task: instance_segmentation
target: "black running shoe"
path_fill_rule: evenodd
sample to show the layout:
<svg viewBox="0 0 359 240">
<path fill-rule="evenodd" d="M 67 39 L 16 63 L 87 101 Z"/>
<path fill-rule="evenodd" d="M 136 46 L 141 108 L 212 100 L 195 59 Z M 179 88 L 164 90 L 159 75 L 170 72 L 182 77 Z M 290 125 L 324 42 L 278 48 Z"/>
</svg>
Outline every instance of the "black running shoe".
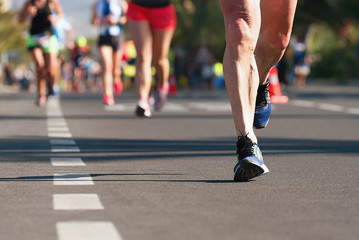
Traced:
<svg viewBox="0 0 359 240">
<path fill-rule="evenodd" d="M 147 110 L 139 106 L 137 106 L 135 113 L 138 117 L 142 117 L 149 118 L 153 115 L 152 114 L 150 110 Z"/>
<path fill-rule="evenodd" d="M 258 129 L 265 128 L 268 124 L 271 111 L 271 105 L 268 86 L 269 87 L 270 83 L 269 82 L 267 83 L 259 86 L 257 93 L 256 103 L 254 119 L 254 127 Z"/>
<path fill-rule="evenodd" d="M 251 139 L 246 136 L 238 137 L 237 144 L 237 158 L 238 162 L 234 168 L 234 181 L 236 182 L 247 181 L 251 179 L 268 173 L 269 171 L 264 163 L 262 155 L 260 150 L 257 144 L 253 143 Z"/>
</svg>

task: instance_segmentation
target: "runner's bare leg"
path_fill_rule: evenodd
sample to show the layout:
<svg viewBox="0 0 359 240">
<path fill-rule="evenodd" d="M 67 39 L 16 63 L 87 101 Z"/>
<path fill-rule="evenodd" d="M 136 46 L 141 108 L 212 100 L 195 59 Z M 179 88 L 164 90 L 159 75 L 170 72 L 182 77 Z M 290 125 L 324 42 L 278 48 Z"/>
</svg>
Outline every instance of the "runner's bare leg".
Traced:
<svg viewBox="0 0 359 240">
<path fill-rule="evenodd" d="M 232 110 L 236 130 L 239 137 L 243 134 L 251 138 L 253 142 L 258 142 L 253 131 L 253 122 L 256 98 L 259 80 L 257 65 L 254 57 L 254 53 L 260 29 L 261 20 L 260 11 L 260 0 L 240 0 L 236 1 L 230 0 L 220 0 L 224 16 L 226 33 L 226 48 L 223 61 L 224 67 L 224 76 Z"/>
<path fill-rule="evenodd" d="M 129 20 L 129 27 L 131 34 L 133 40 L 136 48 L 137 53 L 136 62 L 136 73 L 135 80 L 139 97 L 139 99 L 148 99 L 150 92 L 151 88 L 152 76 L 151 69 L 153 48 L 153 40 L 152 31 L 150 25 L 148 21 L 137 21 Z"/>
<path fill-rule="evenodd" d="M 260 83 L 261 85 L 267 80 L 269 72 L 274 65 L 281 59 L 289 43 L 291 34 L 297 1 L 298 0 L 261 0 L 260 4 L 261 8 L 261 28 L 255 52 L 259 75 Z"/>
</svg>

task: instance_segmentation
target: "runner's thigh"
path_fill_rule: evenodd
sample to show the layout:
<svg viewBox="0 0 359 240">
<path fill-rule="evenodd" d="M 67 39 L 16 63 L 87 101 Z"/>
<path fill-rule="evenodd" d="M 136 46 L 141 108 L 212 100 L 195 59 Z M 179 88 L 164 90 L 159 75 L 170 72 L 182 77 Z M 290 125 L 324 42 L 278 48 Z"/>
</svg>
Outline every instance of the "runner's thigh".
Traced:
<svg viewBox="0 0 359 240">
<path fill-rule="evenodd" d="M 282 40 L 288 40 L 293 25 L 293 21 L 297 2 L 297 0 L 261 0 L 260 7 L 261 5 L 261 29 L 260 33 L 261 37 L 270 38 L 276 38 L 271 40 L 279 39 L 277 37 L 286 38 Z"/>
</svg>

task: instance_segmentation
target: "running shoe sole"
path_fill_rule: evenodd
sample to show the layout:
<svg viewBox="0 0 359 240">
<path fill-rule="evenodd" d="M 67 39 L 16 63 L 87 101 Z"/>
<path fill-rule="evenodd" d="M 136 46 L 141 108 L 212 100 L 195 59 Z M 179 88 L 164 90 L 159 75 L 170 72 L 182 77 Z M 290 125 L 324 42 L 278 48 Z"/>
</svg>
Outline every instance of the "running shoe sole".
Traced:
<svg viewBox="0 0 359 240">
<path fill-rule="evenodd" d="M 234 176 L 234 181 L 237 182 L 242 182 L 247 181 L 256 177 L 269 173 L 269 171 L 267 167 L 263 164 L 262 165 L 258 165 L 254 160 L 249 158 L 245 158 L 240 161 L 235 167 Z"/>
</svg>

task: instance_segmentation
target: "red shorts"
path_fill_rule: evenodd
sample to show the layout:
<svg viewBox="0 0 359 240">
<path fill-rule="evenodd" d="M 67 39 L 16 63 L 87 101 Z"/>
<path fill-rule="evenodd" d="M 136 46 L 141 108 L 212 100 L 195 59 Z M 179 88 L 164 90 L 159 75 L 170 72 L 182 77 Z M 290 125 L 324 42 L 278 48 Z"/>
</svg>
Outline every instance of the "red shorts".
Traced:
<svg viewBox="0 0 359 240">
<path fill-rule="evenodd" d="M 152 29 L 157 30 L 171 30 L 176 28 L 177 22 L 176 13 L 173 5 L 172 4 L 168 6 L 164 7 L 154 8 L 143 7 L 133 3 L 134 2 L 130 2 L 129 5 L 127 15 L 128 18 L 133 21 L 148 21 Z"/>
</svg>

